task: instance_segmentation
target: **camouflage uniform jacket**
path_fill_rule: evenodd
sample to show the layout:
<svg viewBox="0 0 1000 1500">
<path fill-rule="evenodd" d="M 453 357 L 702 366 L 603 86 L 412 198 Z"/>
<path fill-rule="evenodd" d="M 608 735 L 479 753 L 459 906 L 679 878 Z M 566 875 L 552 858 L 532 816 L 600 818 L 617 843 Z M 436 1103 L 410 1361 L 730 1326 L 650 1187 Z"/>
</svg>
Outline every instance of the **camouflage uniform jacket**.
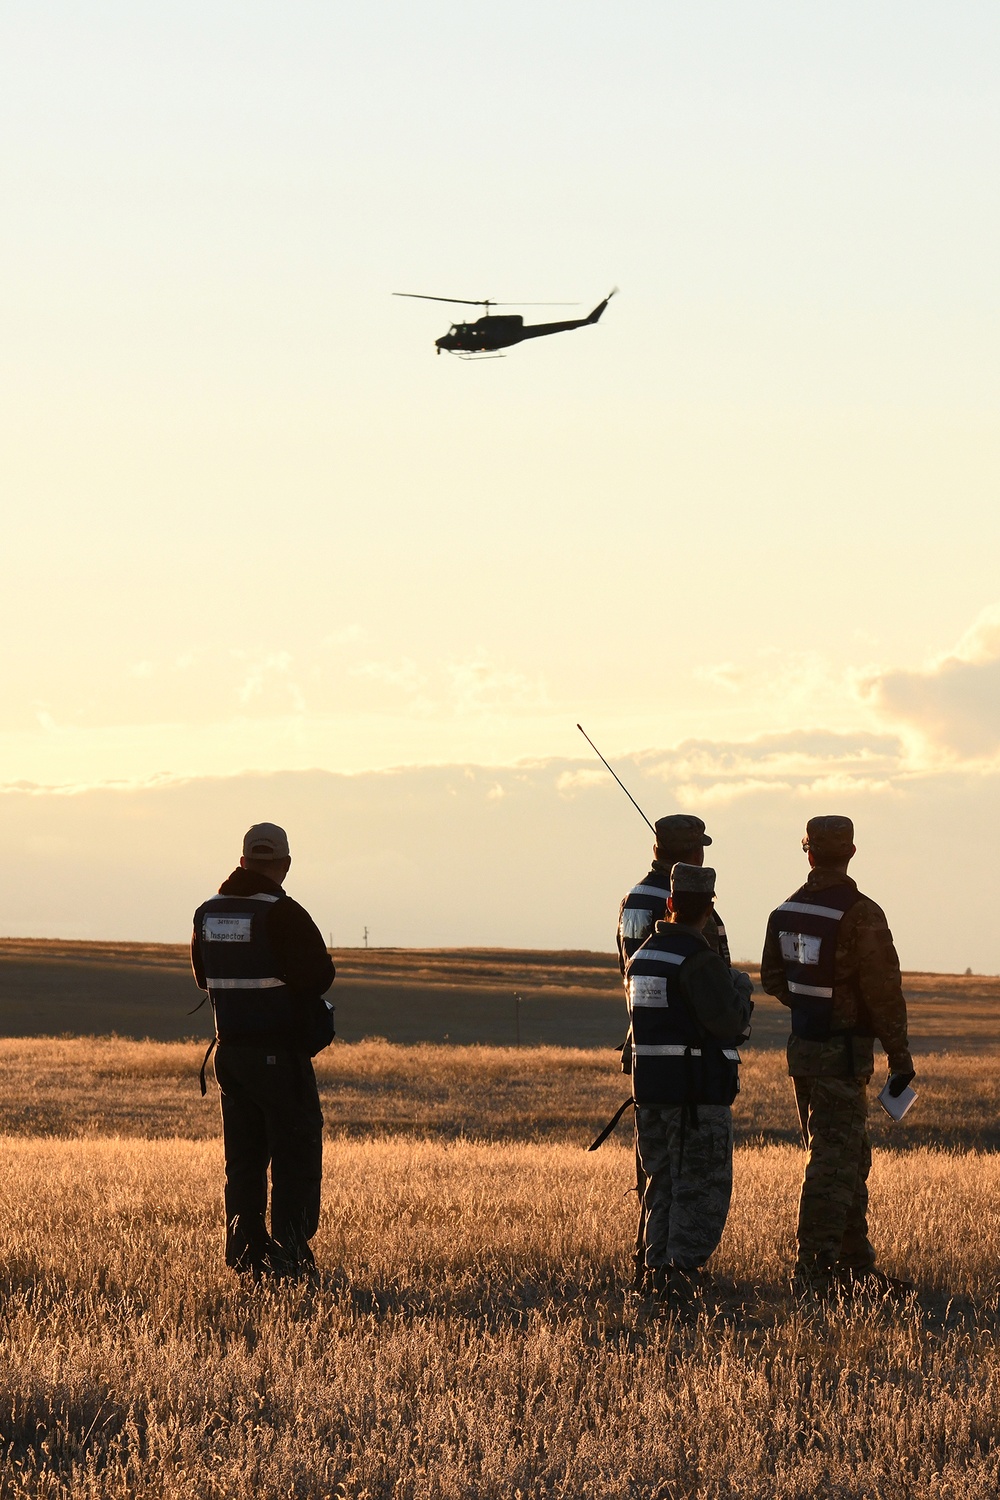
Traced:
<svg viewBox="0 0 1000 1500">
<path fill-rule="evenodd" d="M 845 914 L 840 925 L 835 956 L 832 1030 L 839 1033 L 824 1042 L 790 1035 L 787 1051 L 790 1075 L 869 1078 L 874 1070 L 874 1036 L 882 1043 L 892 1072 L 912 1072 L 908 1038 L 906 1004 L 902 989 L 899 961 L 884 912 L 874 901 L 863 895 Z M 776 939 L 768 934 L 761 962 L 761 983 L 763 990 L 790 1006 L 785 969 Z M 818 867 L 811 870 L 807 882 L 809 889 L 820 890 L 846 884 L 856 888 L 855 882 L 839 871 Z"/>
</svg>

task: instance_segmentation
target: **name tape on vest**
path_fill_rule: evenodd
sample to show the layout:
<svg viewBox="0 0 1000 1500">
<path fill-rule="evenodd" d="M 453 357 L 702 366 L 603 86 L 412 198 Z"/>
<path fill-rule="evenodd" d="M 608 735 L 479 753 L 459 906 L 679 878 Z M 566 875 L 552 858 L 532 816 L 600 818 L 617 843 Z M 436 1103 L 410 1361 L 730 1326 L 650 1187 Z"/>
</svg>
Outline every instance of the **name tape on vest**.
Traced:
<svg viewBox="0 0 1000 1500">
<path fill-rule="evenodd" d="M 661 975 L 631 975 L 628 982 L 629 988 L 629 997 L 632 1007 L 651 1007 L 666 1008 L 668 1004 L 666 978 Z"/>
<path fill-rule="evenodd" d="M 798 932 L 780 931 L 779 936 L 780 949 L 783 959 L 789 962 L 805 966 L 816 966 L 819 962 L 822 938 Z"/>
<path fill-rule="evenodd" d="M 245 914 L 205 914 L 203 921 L 203 940 L 207 943 L 251 943 L 253 916 Z"/>
</svg>

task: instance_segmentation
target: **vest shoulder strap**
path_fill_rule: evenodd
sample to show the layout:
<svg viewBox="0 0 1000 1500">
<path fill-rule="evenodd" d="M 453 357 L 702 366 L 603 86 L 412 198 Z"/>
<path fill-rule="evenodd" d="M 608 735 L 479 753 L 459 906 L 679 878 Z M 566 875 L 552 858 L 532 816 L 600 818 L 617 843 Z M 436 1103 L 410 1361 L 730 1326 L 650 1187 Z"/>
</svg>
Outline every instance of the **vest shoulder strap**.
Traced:
<svg viewBox="0 0 1000 1500">
<path fill-rule="evenodd" d="M 670 933 L 653 932 L 632 955 L 626 966 L 626 980 L 633 973 L 663 974 L 677 971 L 688 957 L 708 948 L 704 941 L 689 933 Z"/>
<path fill-rule="evenodd" d="M 213 903 L 230 902 L 249 902 L 274 903 L 287 898 L 287 893 L 283 891 L 276 894 L 262 893 L 241 894 L 229 893 L 216 893 L 209 897 L 201 905 L 206 906 Z"/>
<path fill-rule="evenodd" d="M 778 907 L 772 915 L 776 916 L 783 912 L 799 915 L 817 916 L 839 921 L 843 916 L 858 900 L 863 899 L 862 894 L 853 883 L 818 889 L 807 884 L 800 887 Z"/>
</svg>

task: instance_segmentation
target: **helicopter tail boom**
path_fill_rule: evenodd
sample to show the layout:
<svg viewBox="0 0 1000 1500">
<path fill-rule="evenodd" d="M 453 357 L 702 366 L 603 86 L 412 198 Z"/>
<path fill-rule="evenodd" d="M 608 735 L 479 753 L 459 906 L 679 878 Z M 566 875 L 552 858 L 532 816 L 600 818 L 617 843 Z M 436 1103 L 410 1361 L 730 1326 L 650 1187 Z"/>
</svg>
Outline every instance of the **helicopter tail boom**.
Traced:
<svg viewBox="0 0 1000 1500">
<path fill-rule="evenodd" d="M 614 288 L 602 302 L 585 318 L 543 324 L 525 325 L 519 337 L 525 339 L 534 338 L 595 324 L 599 321 L 608 304 L 618 289 Z"/>
</svg>

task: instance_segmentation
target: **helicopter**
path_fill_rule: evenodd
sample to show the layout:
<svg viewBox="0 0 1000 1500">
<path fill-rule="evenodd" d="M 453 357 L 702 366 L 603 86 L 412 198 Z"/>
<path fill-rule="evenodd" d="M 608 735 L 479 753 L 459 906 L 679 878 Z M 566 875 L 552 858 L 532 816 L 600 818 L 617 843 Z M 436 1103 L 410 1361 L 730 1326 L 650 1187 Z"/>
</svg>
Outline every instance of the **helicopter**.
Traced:
<svg viewBox="0 0 1000 1500">
<path fill-rule="evenodd" d="M 543 303 L 502 304 L 489 299 L 462 299 L 431 296 L 427 294 L 393 293 L 397 296 L 484 307 L 486 313 L 472 323 L 453 323 L 447 334 L 435 341 L 437 354 L 444 350 L 462 358 L 489 357 L 505 357 L 494 352 L 527 340 L 598 323 L 617 287 L 586 317 L 578 319 L 526 325 L 522 316 L 509 314 L 491 315 L 491 307 L 516 305 L 525 306 L 554 306 L 575 305 Z"/>
</svg>

